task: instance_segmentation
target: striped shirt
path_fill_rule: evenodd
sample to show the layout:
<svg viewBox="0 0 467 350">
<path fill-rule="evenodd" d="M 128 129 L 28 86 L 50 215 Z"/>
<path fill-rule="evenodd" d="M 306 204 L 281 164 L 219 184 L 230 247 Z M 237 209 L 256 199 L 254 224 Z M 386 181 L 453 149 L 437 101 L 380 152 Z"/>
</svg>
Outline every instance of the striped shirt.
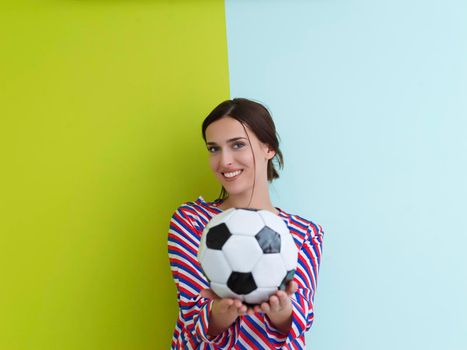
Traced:
<svg viewBox="0 0 467 350">
<path fill-rule="evenodd" d="M 305 349 L 305 333 L 311 326 L 314 318 L 313 305 L 322 250 L 323 230 L 320 226 L 297 215 L 292 215 L 278 208 L 279 215 L 287 225 L 299 250 L 297 267 L 294 278 L 299 288 L 291 297 L 293 307 L 291 328 L 288 334 L 279 333 L 264 313 L 239 316 L 231 326 L 222 333 L 214 337 L 207 335 L 209 316 L 213 301 L 200 296 L 200 291 L 209 287 L 209 283 L 203 274 L 197 259 L 197 254 L 203 230 L 212 217 L 223 211 L 219 207 L 222 201 L 206 202 L 201 196 L 194 202 L 185 202 L 174 213 L 171 220 L 168 237 L 168 251 L 171 270 L 177 289 L 179 312 L 172 339 L 171 348 L 184 350 L 201 349 Z"/>
</svg>

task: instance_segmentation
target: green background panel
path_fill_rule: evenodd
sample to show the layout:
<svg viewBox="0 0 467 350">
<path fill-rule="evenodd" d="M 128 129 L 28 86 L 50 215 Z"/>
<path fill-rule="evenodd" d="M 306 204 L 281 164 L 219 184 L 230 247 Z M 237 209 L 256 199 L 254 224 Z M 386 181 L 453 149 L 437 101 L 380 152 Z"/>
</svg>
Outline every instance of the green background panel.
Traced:
<svg viewBox="0 0 467 350">
<path fill-rule="evenodd" d="M 219 192 L 209 168 L 200 133 L 200 124 L 209 111 L 220 101 L 229 97 L 224 1 L 20 1 L 8 1 L 0 4 L 0 145 L 1 149 L 0 260 L 2 280 L 0 290 L 0 349 L 66 349 L 168 349 L 177 314 L 176 293 L 170 273 L 167 254 L 167 232 L 171 214 L 180 203 L 200 195 L 211 199 Z"/>
</svg>

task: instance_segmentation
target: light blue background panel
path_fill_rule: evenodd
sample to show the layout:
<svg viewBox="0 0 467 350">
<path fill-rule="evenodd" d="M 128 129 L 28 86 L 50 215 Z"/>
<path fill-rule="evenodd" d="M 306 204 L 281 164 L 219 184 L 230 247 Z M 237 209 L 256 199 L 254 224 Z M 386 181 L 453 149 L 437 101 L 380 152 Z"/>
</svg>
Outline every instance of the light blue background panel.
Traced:
<svg viewBox="0 0 467 350">
<path fill-rule="evenodd" d="M 467 1 L 389 1 L 254 1 L 226 0 L 231 95 L 252 98 L 264 103 L 271 109 L 281 136 L 286 165 L 280 179 L 271 187 L 274 204 L 322 224 L 326 235 L 315 308 L 315 323 L 307 336 L 308 348 L 314 350 L 467 349 L 467 225 L 465 220 L 467 188 Z"/>
</svg>

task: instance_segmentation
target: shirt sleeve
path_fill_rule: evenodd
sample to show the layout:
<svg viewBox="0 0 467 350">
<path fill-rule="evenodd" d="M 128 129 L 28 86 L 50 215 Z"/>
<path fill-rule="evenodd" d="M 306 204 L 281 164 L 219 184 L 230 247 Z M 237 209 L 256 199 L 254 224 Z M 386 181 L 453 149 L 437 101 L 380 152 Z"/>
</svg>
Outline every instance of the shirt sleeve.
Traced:
<svg viewBox="0 0 467 350">
<path fill-rule="evenodd" d="M 216 345 L 216 349 L 230 349 L 235 344 L 239 328 L 239 322 L 235 322 L 226 330 L 220 334 L 214 337 L 208 335 L 209 317 L 211 310 L 213 301 L 200 296 L 201 289 L 209 288 L 208 282 L 201 271 L 197 257 L 201 232 L 197 223 L 188 214 L 189 208 L 182 206 L 175 211 L 170 222 L 168 237 L 168 251 L 171 271 L 177 288 L 177 297 L 183 329 L 196 343 L 204 342 Z"/>
<path fill-rule="evenodd" d="M 296 339 L 301 336 L 310 329 L 314 319 L 313 305 L 314 297 L 317 285 L 317 279 L 321 258 L 323 237 L 324 233 L 322 227 L 318 225 L 311 224 L 308 229 L 304 242 L 299 251 L 297 268 L 295 273 L 294 280 L 298 284 L 298 289 L 291 297 L 292 305 L 293 309 L 292 314 L 292 322 L 290 330 L 288 334 L 283 334 L 277 330 L 266 315 L 265 318 L 266 332 L 271 343 L 278 349 L 286 345 L 290 345 Z"/>
</svg>

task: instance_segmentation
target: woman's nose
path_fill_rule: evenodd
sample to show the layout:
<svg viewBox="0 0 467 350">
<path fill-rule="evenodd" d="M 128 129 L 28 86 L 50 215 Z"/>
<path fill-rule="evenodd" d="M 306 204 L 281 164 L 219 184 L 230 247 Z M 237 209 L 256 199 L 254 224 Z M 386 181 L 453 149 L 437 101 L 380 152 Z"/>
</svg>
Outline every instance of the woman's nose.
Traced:
<svg viewBox="0 0 467 350">
<path fill-rule="evenodd" d="M 232 154 L 228 151 L 223 151 L 221 155 L 221 165 L 222 167 L 226 167 L 232 164 Z"/>
</svg>

